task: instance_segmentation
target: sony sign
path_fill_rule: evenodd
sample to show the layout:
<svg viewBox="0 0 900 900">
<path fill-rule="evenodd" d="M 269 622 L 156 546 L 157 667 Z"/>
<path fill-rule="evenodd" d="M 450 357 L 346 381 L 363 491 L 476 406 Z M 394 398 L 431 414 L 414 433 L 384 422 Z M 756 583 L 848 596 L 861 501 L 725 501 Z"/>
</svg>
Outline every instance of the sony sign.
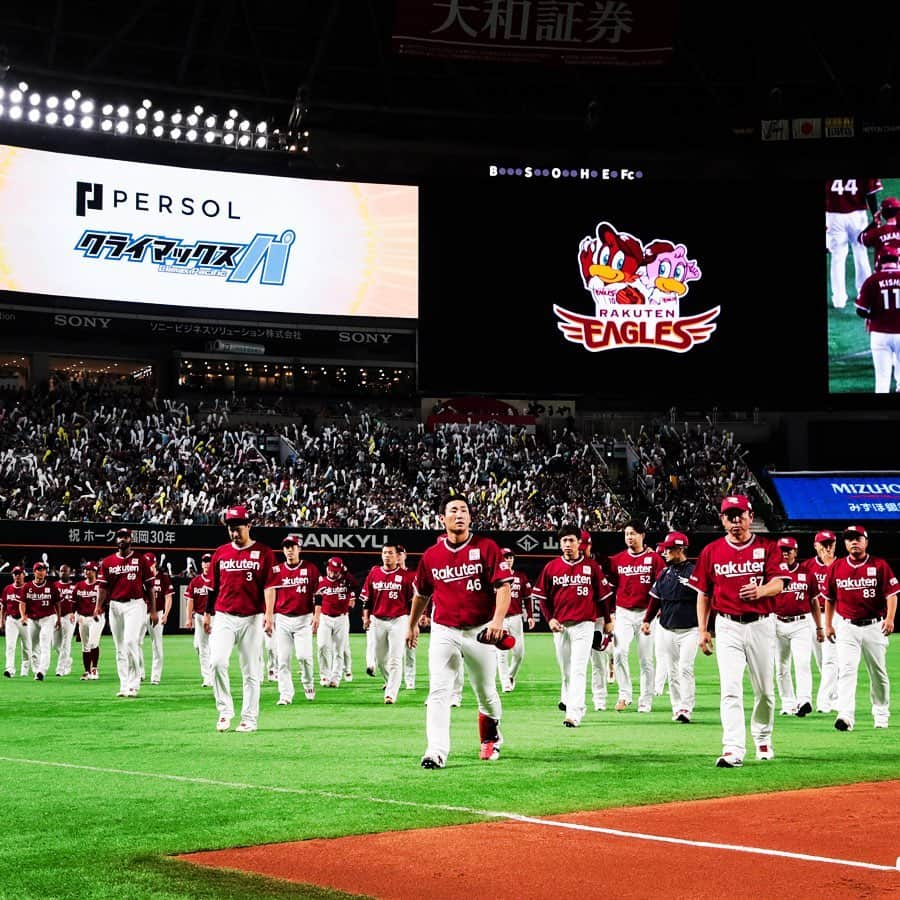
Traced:
<svg viewBox="0 0 900 900">
<path fill-rule="evenodd" d="M 340 331 L 338 337 L 339 343 L 370 344 L 386 345 L 390 343 L 393 335 L 389 333 L 377 332 L 349 331 Z"/>
<path fill-rule="evenodd" d="M 105 317 L 93 315 L 63 314 L 54 314 L 53 319 L 54 326 L 64 328 L 87 328 L 92 330 L 103 329 L 109 329 L 111 321 L 111 317 Z"/>
</svg>

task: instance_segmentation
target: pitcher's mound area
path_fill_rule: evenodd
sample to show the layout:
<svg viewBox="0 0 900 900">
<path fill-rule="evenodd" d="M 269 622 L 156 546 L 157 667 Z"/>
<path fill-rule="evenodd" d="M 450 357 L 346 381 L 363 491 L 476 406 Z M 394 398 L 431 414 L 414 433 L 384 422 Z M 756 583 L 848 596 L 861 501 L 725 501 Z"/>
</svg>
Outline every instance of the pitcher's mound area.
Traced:
<svg viewBox="0 0 900 900">
<path fill-rule="evenodd" d="M 379 898 L 449 900 L 489 897 L 493 900 L 535 900 L 552 897 L 615 896 L 619 898 L 754 898 L 779 895 L 816 900 L 843 897 L 900 897 L 900 781 L 541 817 L 539 821 L 496 820 L 470 825 L 268 845 L 186 855 L 181 858 L 205 866 L 235 869 Z"/>
</svg>

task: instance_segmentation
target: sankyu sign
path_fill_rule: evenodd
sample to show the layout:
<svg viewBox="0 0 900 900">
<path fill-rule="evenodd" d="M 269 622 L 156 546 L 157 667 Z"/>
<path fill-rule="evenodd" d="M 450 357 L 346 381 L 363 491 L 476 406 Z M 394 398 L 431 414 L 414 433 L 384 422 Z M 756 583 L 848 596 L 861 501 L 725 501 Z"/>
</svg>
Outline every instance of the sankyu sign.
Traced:
<svg viewBox="0 0 900 900">
<path fill-rule="evenodd" d="M 817 474 L 781 475 L 775 473 L 771 476 L 789 518 L 796 520 L 832 520 L 837 522 L 837 528 L 843 520 L 857 518 L 895 520 L 900 519 L 900 473 L 860 473 L 856 475 Z"/>
<path fill-rule="evenodd" d="M 276 312 L 416 318 L 418 311 L 418 203 L 416 187 L 318 181 L 171 167 L 53 153 L 0 145 L 0 221 L 6 225 L 0 232 L 0 289 L 90 299 L 134 301 L 175 306 Z"/>
</svg>

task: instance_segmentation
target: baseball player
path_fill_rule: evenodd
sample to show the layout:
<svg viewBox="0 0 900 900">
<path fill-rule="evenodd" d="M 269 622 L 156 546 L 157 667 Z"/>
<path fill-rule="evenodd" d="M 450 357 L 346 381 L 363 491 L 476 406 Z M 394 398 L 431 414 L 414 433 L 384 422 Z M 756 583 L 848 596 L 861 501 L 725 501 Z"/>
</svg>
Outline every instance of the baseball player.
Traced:
<svg viewBox="0 0 900 900">
<path fill-rule="evenodd" d="M 156 623 L 150 623 L 149 614 L 145 624 L 146 633 L 149 633 L 151 642 L 151 672 L 150 685 L 157 685 L 161 683 L 164 659 L 164 628 L 173 603 L 174 589 L 171 579 L 167 572 L 159 571 L 155 554 L 147 551 L 143 556 L 152 574 L 152 590 L 158 615 Z M 144 670 L 144 657 L 142 651 L 141 656 L 142 681 Z"/>
<path fill-rule="evenodd" d="M 826 635 L 829 641 L 836 642 L 838 667 L 838 715 L 833 726 L 841 732 L 854 729 L 857 680 L 860 658 L 864 660 L 869 673 L 871 706 L 875 728 L 886 729 L 889 723 L 890 684 L 886 667 L 886 651 L 893 628 L 900 584 L 886 561 L 868 554 L 868 533 L 861 525 L 850 525 L 843 533 L 847 556 L 836 560 L 829 570 L 823 591 L 826 602 Z"/>
<path fill-rule="evenodd" d="M 511 549 L 503 548 L 502 553 L 509 566 L 514 579 L 510 584 L 510 604 L 503 627 L 514 637 L 516 642 L 512 649 L 506 651 L 498 648 L 498 672 L 503 693 L 514 691 L 516 677 L 524 659 L 525 652 L 524 633 L 524 626 L 526 618 L 529 630 L 534 630 L 535 621 L 533 613 L 530 582 L 525 574 L 514 569 L 515 556 Z"/>
<path fill-rule="evenodd" d="M 893 375 L 895 389 L 900 391 L 900 258 L 900 247 L 890 246 L 883 249 L 876 261 L 876 270 L 861 287 L 855 306 L 857 314 L 866 320 L 866 328 L 870 336 L 870 345 L 874 368 L 875 393 L 890 393 Z"/>
<path fill-rule="evenodd" d="M 708 655 L 714 649 L 709 627 L 710 610 L 716 611 L 716 639 L 721 698 L 720 712 L 723 726 L 723 751 L 715 763 L 720 768 L 742 767 L 746 749 L 743 695 L 743 672 L 748 668 L 754 697 L 750 728 L 756 747 L 756 760 L 774 760 L 772 737 L 774 721 L 774 642 L 773 599 L 790 580 L 775 543 L 751 532 L 753 513 L 749 499 L 742 495 L 730 495 L 722 499 L 720 520 L 727 535 L 704 546 L 688 583 L 697 591 L 698 635 L 700 649 Z"/>
<path fill-rule="evenodd" d="M 31 651 L 29 630 L 22 626 L 20 604 L 24 590 L 25 578 L 25 570 L 20 566 L 15 566 L 12 570 L 13 582 L 4 587 L 0 601 L 0 617 L 5 633 L 6 655 L 4 677 L 11 678 L 15 676 L 15 655 L 17 643 L 21 641 L 22 651 L 21 676 L 25 677 L 29 674 Z"/>
<path fill-rule="evenodd" d="M 665 671 L 668 679 L 673 721 L 684 724 L 691 722 L 695 699 L 694 665 L 698 647 L 697 600 L 696 593 L 688 584 L 695 565 L 687 559 L 688 537 L 680 532 L 670 532 L 661 544 L 666 566 L 656 579 L 650 591 L 650 605 L 646 612 L 641 631 L 646 635 L 651 633 L 651 624 L 659 613 L 657 625 L 659 637 L 656 664 Z"/>
<path fill-rule="evenodd" d="M 345 567 L 340 557 L 332 557 L 327 560 L 325 576 L 320 578 L 315 589 L 313 631 L 317 637 L 319 670 L 330 687 L 339 687 L 344 669 L 345 649 L 349 641 L 349 609 L 355 604 L 355 596 L 345 576 Z"/>
<path fill-rule="evenodd" d="M 231 541 L 217 548 L 210 563 L 211 584 L 207 593 L 207 610 L 204 616 L 204 629 L 210 636 L 210 664 L 213 676 L 213 690 L 218 716 L 216 731 L 227 732 L 234 716 L 234 707 L 229 678 L 229 666 L 232 650 L 237 647 L 242 679 L 242 711 L 236 732 L 247 733 L 257 731 L 262 673 L 261 658 L 264 618 L 269 619 L 266 589 L 275 561 L 273 550 L 250 538 L 250 514 L 245 506 L 239 505 L 226 509 L 224 519 Z"/>
<path fill-rule="evenodd" d="M 595 630 L 590 657 L 591 663 L 591 678 L 593 707 L 595 711 L 606 711 L 607 705 L 608 685 L 615 682 L 614 652 L 613 633 L 605 634 L 603 630 L 605 623 L 599 620 L 595 625 Z M 580 533 L 579 552 L 587 558 L 592 558 L 592 539 L 589 531 L 582 529 Z M 609 602 L 610 615 L 614 617 L 615 611 L 614 596 Z M 565 712 L 565 699 L 561 697 L 559 708 Z"/>
<path fill-rule="evenodd" d="M 98 672 L 100 640 L 105 622 L 105 615 L 94 618 L 100 587 L 97 580 L 98 566 L 93 562 L 89 562 L 84 565 L 84 578 L 75 584 L 73 599 L 76 618 L 82 645 L 82 656 L 84 673 L 81 677 L 81 681 L 98 680 L 99 676 Z"/>
<path fill-rule="evenodd" d="M 410 647 L 406 646 L 404 641 L 403 677 L 405 686 L 407 690 L 414 690 L 416 685 L 417 661 L 417 647 Z M 407 571 L 407 549 L 401 544 L 397 544 L 397 551 L 400 569 L 405 572 Z"/>
<path fill-rule="evenodd" d="M 186 612 L 185 628 L 192 628 L 194 632 L 193 646 L 198 654 L 201 673 L 201 687 L 212 687 L 212 675 L 209 654 L 209 636 L 203 628 L 203 617 L 206 613 L 208 592 L 211 586 L 210 570 L 212 554 L 206 552 L 201 559 L 201 573 L 192 579 L 185 590 Z"/>
<path fill-rule="evenodd" d="M 463 656 L 479 709 L 480 760 L 498 760 L 503 739 L 499 729 L 502 708 L 496 681 L 497 654 L 495 644 L 504 638 L 503 623 L 510 603 L 509 586 L 512 576 L 497 544 L 489 538 L 471 533 L 471 506 L 465 496 L 454 495 L 444 499 L 439 508 L 446 535 L 423 554 L 416 572 L 407 638 L 408 646 L 416 647 L 419 634 L 419 620 L 429 600 L 433 601 L 432 630 L 429 645 L 429 691 L 426 720 L 427 748 L 421 762 L 423 769 L 444 769 L 450 748 L 450 709 L 455 676 L 462 666 Z"/>
<path fill-rule="evenodd" d="M 629 653 L 632 641 L 637 638 L 638 656 L 640 667 L 640 693 L 638 701 L 638 713 L 651 712 L 655 686 L 653 637 L 643 633 L 642 626 L 650 600 L 650 589 L 666 564 L 653 549 L 645 547 L 646 527 L 638 520 L 632 520 L 624 527 L 625 550 L 609 558 L 609 578 L 616 591 L 615 603 L 614 660 L 618 693 L 617 711 L 624 711 L 632 702 L 633 692 L 629 662 Z"/>
<path fill-rule="evenodd" d="M 613 628 L 608 602 L 613 592 L 601 567 L 592 559 L 583 556 L 580 550 L 580 528 L 564 525 L 558 531 L 561 556 L 549 562 L 541 572 L 531 594 L 540 604 L 542 613 L 553 635 L 556 654 L 561 676 L 563 702 L 566 708 L 564 727 L 578 728 L 585 712 L 586 678 L 588 661 L 594 641 L 595 623 L 602 618 L 605 631 L 610 632 Z"/>
<path fill-rule="evenodd" d="M 265 631 L 274 634 L 277 646 L 279 698 L 277 705 L 289 705 L 293 702 L 294 688 L 291 670 L 292 655 L 296 656 L 299 665 L 301 681 L 306 699 L 310 701 L 315 700 L 315 682 L 313 652 L 314 604 L 314 592 L 322 577 L 315 564 L 301 560 L 301 537 L 297 534 L 289 534 L 281 541 L 286 563 L 273 565 L 266 587 L 266 608 Z"/>
<path fill-rule="evenodd" d="M 74 598 L 75 584 L 72 580 L 72 568 L 67 564 L 60 564 L 59 569 L 59 578 L 55 585 L 59 595 L 60 617 L 60 628 L 54 631 L 53 638 L 53 648 L 57 653 L 57 665 L 55 673 L 56 677 L 63 677 L 71 674 L 72 664 L 72 642 L 76 625 L 76 617 L 74 609 Z"/>
<path fill-rule="evenodd" d="M 835 645 L 829 641 L 819 642 L 814 636 L 812 642 L 813 651 L 820 674 L 820 682 L 816 699 L 816 711 L 821 713 L 837 712 L 837 657 Z M 835 557 L 836 536 L 831 530 L 821 530 L 815 534 L 814 545 L 815 555 L 803 563 L 809 578 L 814 579 L 818 589 L 818 600 L 821 616 L 825 614 L 825 604 L 823 590 L 826 577 Z M 815 628 L 815 621 L 810 619 L 811 628 Z"/>
<path fill-rule="evenodd" d="M 877 193 L 883 189 L 882 181 L 872 178 L 836 178 L 825 181 L 826 242 L 830 255 L 830 285 L 832 306 L 839 309 L 844 308 L 847 302 L 846 277 L 846 264 L 848 249 L 852 248 L 855 274 L 855 287 L 858 295 L 864 281 L 871 273 L 867 249 L 859 240 L 860 235 L 869 223 L 868 210 L 874 217 L 878 209 Z"/>
<path fill-rule="evenodd" d="M 153 625 L 158 619 L 152 585 L 153 576 L 145 559 L 132 551 L 132 532 L 125 526 L 116 531 L 117 552 L 102 559 L 98 578 L 99 588 L 95 616 L 99 619 L 108 604 L 108 620 L 116 651 L 116 662 L 120 685 L 117 697 L 136 698 L 140 687 L 142 661 L 140 640 L 148 617 Z"/>
<path fill-rule="evenodd" d="M 363 625 L 367 632 L 373 634 L 373 649 L 376 667 L 385 680 L 384 703 L 390 705 L 396 702 L 401 684 L 405 638 L 409 629 L 409 616 L 413 593 L 413 577 L 400 567 L 396 543 L 386 542 L 382 549 L 382 564 L 371 569 L 367 576 L 360 595 L 363 606 Z"/>
<path fill-rule="evenodd" d="M 25 583 L 20 604 L 21 623 L 28 628 L 32 652 L 31 665 L 35 680 L 43 681 L 50 665 L 51 651 L 54 631 L 60 629 L 59 595 L 55 585 L 50 583 L 47 577 L 47 565 L 40 560 L 33 565 L 33 579 Z"/>
<path fill-rule="evenodd" d="M 803 718 L 812 711 L 812 686 L 811 663 L 813 635 L 818 642 L 825 641 L 818 598 L 818 583 L 797 560 L 797 541 L 792 537 L 783 537 L 776 542 L 791 580 L 775 598 L 776 679 L 781 700 L 781 715 L 796 715 Z M 796 695 L 791 674 L 792 659 L 796 676 Z M 815 624 L 812 632 L 809 624 L 810 612 Z"/>
<path fill-rule="evenodd" d="M 890 196 L 882 200 L 880 207 L 873 220 L 863 231 L 859 236 L 859 242 L 874 251 L 876 260 L 884 248 L 891 247 L 895 249 L 900 248 L 900 199 Z"/>
</svg>

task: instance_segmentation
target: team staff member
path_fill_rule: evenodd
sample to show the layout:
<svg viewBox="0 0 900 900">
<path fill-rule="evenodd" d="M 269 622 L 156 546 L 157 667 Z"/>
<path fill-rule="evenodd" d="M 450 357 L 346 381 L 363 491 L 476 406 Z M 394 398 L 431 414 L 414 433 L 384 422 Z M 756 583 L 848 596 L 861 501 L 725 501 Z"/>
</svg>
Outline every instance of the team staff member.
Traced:
<svg viewBox="0 0 900 900">
<path fill-rule="evenodd" d="M 75 584 L 74 595 L 74 609 L 82 645 L 82 656 L 84 671 L 81 680 L 99 680 L 98 670 L 100 640 L 105 622 L 105 615 L 95 616 L 100 587 L 97 579 L 98 565 L 92 561 L 84 564 L 84 578 Z"/>
<path fill-rule="evenodd" d="M 15 655 L 17 643 L 21 641 L 22 647 L 21 677 L 29 675 L 31 654 L 30 635 L 28 629 L 23 626 L 20 607 L 25 583 L 25 570 L 20 566 L 15 566 L 12 570 L 13 582 L 4 587 L 0 601 L 0 624 L 5 630 L 6 654 L 4 676 L 11 679 L 15 674 Z"/>
<path fill-rule="evenodd" d="M 426 718 L 427 750 L 420 763 L 424 769 L 444 768 L 450 749 L 450 708 L 455 677 L 463 664 L 463 654 L 479 710 L 478 720 L 482 760 L 498 760 L 503 741 L 499 728 L 502 708 L 496 682 L 497 651 L 494 645 L 504 637 L 503 622 L 510 603 L 509 583 L 513 578 L 498 546 L 492 539 L 471 533 L 471 507 L 465 496 L 456 495 L 443 499 L 439 512 L 447 535 L 426 550 L 420 561 L 415 578 L 415 592 L 410 614 L 407 644 L 415 648 L 419 634 L 419 620 L 429 600 L 433 601 L 432 628 L 429 646 L 429 693 Z M 481 631 L 486 644 L 476 640 Z"/>
<path fill-rule="evenodd" d="M 56 586 L 47 580 L 47 565 L 40 561 L 33 564 L 33 579 L 25 584 L 20 602 L 21 623 L 28 628 L 32 652 L 31 663 L 35 680 L 43 681 L 49 668 L 54 631 L 60 628 L 59 596 Z"/>
<path fill-rule="evenodd" d="M 829 641 L 836 642 L 838 666 L 838 715 L 834 723 L 837 730 L 848 731 L 854 728 L 856 693 L 860 657 L 865 661 L 870 681 L 870 697 L 875 728 L 888 728 L 890 687 L 886 666 L 886 653 L 897 607 L 897 596 L 900 584 L 886 561 L 868 554 L 868 534 L 862 526 L 852 524 L 844 532 L 844 540 L 848 555 L 834 562 L 826 579 L 824 591 L 826 603 L 826 634 Z"/>
<path fill-rule="evenodd" d="M 332 557 L 327 560 L 325 577 L 321 577 L 315 589 L 313 631 L 317 636 L 319 671 L 330 687 L 339 687 L 344 670 L 346 646 L 349 642 L 349 609 L 355 605 L 355 595 L 346 579 L 343 561 L 338 557 Z"/>
<path fill-rule="evenodd" d="M 592 559 L 586 558 L 580 551 L 580 528 L 562 525 L 558 533 L 561 556 L 546 564 L 535 584 L 532 595 L 540 604 L 542 613 L 554 637 L 554 642 L 561 678 L 566 714 L 563 724 L 571 728 L 579 727 L 585 712 L 586 672 L 594 638 L 595 622 L 602 619 L 605 631 L 611 631 L 615 625 L 610 620 L 608 601 L 613 591 L 601 567 Z"/>
<path fill-rule="evenodd" d="M 638 700 L 638 713 L 651 712 L 655 686 L 654 669 L 654 649 L 652 636 L 643 633 L 642 625 L 650 602 L 650 589 L 666 564 L 653 549 L 645 547 L 646 527 L 638 520 L 631 520 L 624 528 L 625 550 L 609 558 L 609 578 L 615 589 L 615 639 L 614 660 L 618 690 L 617 711 L 623 711 L 632 703 L 633 692 L 629 661 L 629 653 L 632 641 L 637 638 L 638 657 L 640 668 L 640 692 Z"/>
<path fill-rule="evenodd" d="M 59 569 L 59 578 L 56 585 L 59 596 L 60 628 L 54 631 L 53 640 L 53 645 L 57 652 L 57 659 L 56 676 L 61 677 L 71 675 L 72 663 L 71 647 L 76 625 L 76 618 L 74 610 L 74 598 L 75 584 L 72 579 L 72 568 L 67 564 L 60 564 Z"/>
<path fill-rule="evenodd" d="M 213 675 L 213 691 L 218 714 L 216 729 L 221 732 L 227 731 L 234 716 L 234 707 L 229 678 L 229 666 L 232 650 L 237 647 L 242 679 L 242 706 L 240 722 L 235 731 L 243 733 L 257 731 L 258 722 L 262 668 L 261 658 L 264 614 L 266 609 L 265 588 L 274 564 L 274 554 L 270 548 L 250 538 L 249 515 L 246 507 L 239 505 L 226 509 L 224 519 L 231 541 L 220 546 L 214 553 L 210 565 L 211 585 L 207 594 L 207 610 L 204 616 L 204 628 L 210 635 L 210 663 Z"/>
<path fill-rule="evenodd" d="M 743 672 L 748 668 L 754 697 L 750 726 L 758 760 L 774 760 L 772 741 L 774 718 L 774 640 L 773 599 L 790 579 L 786 573 L 775 543 L 751 532 L 753 510 L 747 496 L 731 495 L 722 499 L 720 519 L 726 534 L 703 548 L 688 583 L 698 591 L 697 608 L 700 648 L 707 654 L 712 652 L 713 642 L 708 626 L 711 608 L 716 612 L 717 661 L 720 676 L 721 714 L 723 729 L 723 751 L 715 763 L 720 768 L 742 767 L 746 749 L 743 696 Z"/>
<path fill-rule="evenodd" d="M 775 599 L 776 677 L 782 706 L 780 715 L 796 715 L 803 718 L 812 711 L 812 677 L 811 670 L 812 640 L 825 641 L 818 599 L 818 584 L 797 560 L 797 543 L 794 538 L 786 537 L 778 540 L 777 544 L 791 580 Z M 796 695 L 791 674 L 792 660 L 796 676 Z M 810 631 L 809 618 L 811 612 L 815 629 Z"/>
<path fill-rule="evenodd" d="M 143 554 L 152 575 L 152 591 L 158 616 L 155 624 L 150 621 L 149 614 L 145 625 L 151 641 L 151 686 L 160 684 L 163 671 L 164 655 L 163 640 L 164 628 L 173 603 L 174 587 L 168 572 L 159 572 L 155 553 L 150 552 Z M 141 656 L 141 676 L 143 681 L 144 673 L 144 658 L 142 649 Z"/>
<path fill-rule="evenodd" d="M 659 633 L 657 666 L 662 667 L 668 678 L 673 721 L 685 724 L 690 723 L 695 701 L 694 665 L 698 647 L 697 596 L 688 583 L 695 565 L 687 559 L 686 554 L 689 544 L 687 536 L 680 532 L 670 532 L 661 544 L 666 566 L 656 579 L 650 591 L 650 602 L 641 631 L 649 636 L 654 618 L 659 614 L 657 626 Z"/>
<path fill-rule="evenodd" d="M 837 661 L 836 646 L 828 640 L 821 642 L 814 638 L 812 642 L 814 656 L 820 672 L 820 682 L 816 699 L 816 711 L 822 713 L 837 712 Z M 813 578 L 818 590 L 818 601 L 824 625 L 825 603 L 823 589 L 828 572 L 835 559 L 836 535 L 830 530 L 821 530 L 815 535 L 814 544 L 815 555 L 803 563 L 809 578 Z M 815 622 L 811 620 L 811 627 L 815 629 Z"/>
<path fill-rule="evenodd" d="M 514 690 L 516 677 L 525 657 L 524 626 L 523 614 L 527 621 L 529 630 L 534 630 L 535 620 L 533 614 L 531 594 L 532 587 L 526 575 L 514 568 L 515 559 L 512 549 L 504 548 L 502 552 L 513 576 L 513 580 L 510 584 L 510 605 L 504 623 L 504 628 L 514 637 L 516 642 L 512 649 L 506 651 L 498 649 L 498 670 L 502 691 L 507 692 Z"/>
<path fill-rule="evenodd" d="M 185 628 L 192 628 L 194 632 L 193 646 L 198 653 L 203 687 L 212 687 L 212 674 L 210 664 L 209 636 L 203 626 L 203 618 L 206 612 L 208 592 L 211 586 L 210 570 L 212 554 L 206 553 L 201 558 L 201 573 L 190 580 L 185 592 L 186 614 Z"/>
<path fill-rule="evenodd" d="M 289 534 L 281 541 L 286 563 L 274 565 L 267 581 L 265 595 L 265 632 L 274 635 L 278 665 L 277 675 L 279 688 L 279 699 L 276 705 L 288 705 L 292 703 L 295 691 L 291 672 L 292 656 L 296 656 L 299 666 L 300 676 L 306 699 L 310 701 L 315 700 L 315 680 L 313 650 L 314 618 L 314 592 L 321 578 L 318 568 L 312 563 L 301 559 L 301 537 L 296 534 Z"/>
<path fill-rule="evenodd" d="M 116 531 L 117 552 L 102 559 L 98 580 L 100 587 L 94 615 L 99 619 L 108 604 L 108 620 L 116 651 L 116 661 L 120 687 L 117 697 L 132 698 L 138 696 L 141 674 L 141 638 L 149 608 L 150 621 L 155 624 L 157 616 L 152 586 L 152 574 L 145 560 L 133 552 L 131 531 L 124 527 Z"/>
</svg>

